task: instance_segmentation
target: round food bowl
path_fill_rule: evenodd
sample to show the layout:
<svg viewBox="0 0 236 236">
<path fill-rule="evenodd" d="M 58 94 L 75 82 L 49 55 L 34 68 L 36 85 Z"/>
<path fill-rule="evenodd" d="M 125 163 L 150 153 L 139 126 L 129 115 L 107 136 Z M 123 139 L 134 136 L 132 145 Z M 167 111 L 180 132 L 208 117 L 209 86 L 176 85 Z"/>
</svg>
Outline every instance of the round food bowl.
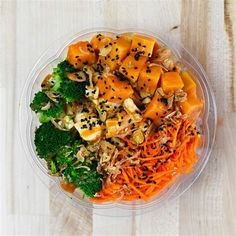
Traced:
<svg viewBox="0 0 236 236">
<path fill-rule="evenodd" d="M 61 195 L 69 199 L 75 205 L 93 209 L 103 212 L 104 215 L 108 209 L 115 208 L 120 208 L 121 211 L 136 211 L 152 209 L 157 206 L 161 206 L 167 201 L 177 198 L 191 186 L 203 170 L 209 158 L 214 143 L 216 127 L 216 108 L 214 96 L 206 74 L 202 67 L 199 63 L 183 46 L 178 43 L 174 42 L 169 43 L 154 33 L 136 29 L 129 29 L 119 30 L 103 28 L 99 28 L 79 32 L 71 37 L 67 37 L 57 40 L 39 59 L 30 73 L 24 87 L 20 103 L 19 112 L 19 119 L 21 139 L 29 161 L 33 167 L 34 171 L 39 174 L 44 183 L 51 187 L 56 186 Z M 40 86 L 43 79 L 56 65 L 66 57 L 67 49 L 70 44 L 80 40 L 90 40 L 92 36 L 99 33 L 112 36 L 128 32 L 131 33 L 138 33 L 153 37 L 161 44 L 171 49 L 177 60 L 193 74 L 198 88 L 198 96 L 205 101 L 202 113 L 197 122 L 197 124 L 201 131 L 202 135 L 203 145 L 196 151 L 200 160 L 195 164 L 192 173 L 179 175 L 170 185 L 157 194 L 154 198 L 147 202 L 139 201 L 124 202 L 124 201 L 99 204 L 92 203 L 87 199 L 77 190 L 73 193 L 68 193 L 61 189 L 59 179 L 48 174 L 47 166 L 44 160 L 40 159 L 37 155 L 34 144 L 34 133 L 39 124 L 38 118 L 31 110 L 29 105 L 32 100 L 35 93 L 40 90 Z"/>
</svg>

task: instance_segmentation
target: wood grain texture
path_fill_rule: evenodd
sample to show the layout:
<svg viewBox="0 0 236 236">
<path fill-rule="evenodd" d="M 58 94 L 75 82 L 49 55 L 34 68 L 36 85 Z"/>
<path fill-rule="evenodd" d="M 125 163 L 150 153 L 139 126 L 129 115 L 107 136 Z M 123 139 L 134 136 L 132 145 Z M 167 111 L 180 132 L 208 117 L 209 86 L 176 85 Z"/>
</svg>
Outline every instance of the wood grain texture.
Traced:
<svg viewBox="0 0 236 236">
<path fill-rule="evenodd" d="M 231 1 L 225 0 L 224 3 L 224 14 L 225 30 L 227 34 L 228 45 L 229 50 L 228 53 L 230 64 L 229 63 L 230 69 L 230 86 L 231 106 L 233 111 L 235 112 L 236 110 L 236 75 L 235 77 L 236 69 L 234 63 L 236 59 L 235 36 L 236 38 L 236 24 L 235 26 L 236 18 L 236 14 L 235 16 L 236 10 L 236 3 L 235 1 Z"/>
<path fill-rule="evenodd" d="M 236 57 L 235 47 L 236 33 L 236 1 L 232 0 L 137 0 L 44 0 L 38 1 L 32 0 L 0 1 L 0 101 L 1 111 L 0 122 L 0 186 L 1 190 L 0 199 L 0 235 L 132 235 L 162 235 L 166 236 L 179 235 L 236 235 L 236 170 L 236 149 L 234 138 L 236 130 L 236 118 L 235 114 L 236 106 L 236 68 L 234 64 Z M 28 73 L 41 53 L 58 38 L 68 33 L 75 33 L 83 29 L 100 26 L 118 28 L 124 28 L 135 27 L 149 30 L 181 42 L 193 53 L 203 66 L 207 73 L 215 94 L 219 116 L 216 143 L 209 162 L 198 180 L 182 197 L 162 207 L 141 215 L 132 214 L 128 217 L 118 218 L 98 215 L 90 210 L 82 209 L 77 209 L 58 195 L 58 191 L 54 188 L 49 191 L 36 175 L 26 160 L 18 135 L 20 125 L 17 121 L 17 109 L 22 88 Z M 119 210 L 113 209 L 110 214 L 114 212 Z"/>
</svg>

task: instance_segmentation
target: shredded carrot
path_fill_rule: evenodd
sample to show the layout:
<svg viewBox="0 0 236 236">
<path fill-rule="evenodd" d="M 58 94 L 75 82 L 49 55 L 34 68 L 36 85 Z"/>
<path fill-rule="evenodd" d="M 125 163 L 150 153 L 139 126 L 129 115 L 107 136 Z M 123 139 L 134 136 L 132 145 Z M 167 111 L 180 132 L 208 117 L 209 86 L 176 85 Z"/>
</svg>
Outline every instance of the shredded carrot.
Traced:
<svg viewBox="0 0 236 236">
<path fill-rule="evenodd" d="M 134 167 L 129 161 L 125 161 L 121 167 L 121 171 L 112 182 L 108 184 L 104 184 L 103 189 L 98 193 L 98 197 L 91 198 L 91 202 L 104 202 L 124 200 L 142 200 L 146 201 L 155 196 L 159 192 L 174 181 L 179 174 L 184 173 L 188 173 L 192 171 L 193 166 L 197 161 L 196 150 L 200 142 L 196 129 L 192 121 L 186 120 L 179 120 L 178 122 L 174 122 L 170 124 L 164 124 L 157 130 L 151 133 L 139 147 L 133 145 L 128 138 L 121 138 L 125 141 L 129 148 L 140 150 L 140 154 L 137 158 L 138 162 Z M 166 140 L 162 137 L 167 137 Z"/>
</svg>

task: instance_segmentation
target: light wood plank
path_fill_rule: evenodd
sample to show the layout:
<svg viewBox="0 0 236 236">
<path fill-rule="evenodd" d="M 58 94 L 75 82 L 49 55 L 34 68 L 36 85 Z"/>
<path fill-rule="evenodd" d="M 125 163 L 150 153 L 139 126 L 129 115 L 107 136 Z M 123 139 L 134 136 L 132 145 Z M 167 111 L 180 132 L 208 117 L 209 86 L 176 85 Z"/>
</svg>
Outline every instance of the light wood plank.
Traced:
<svg viewBox="0 0 236 236">
<path fill-rule="evenodd" d="M 236 235 L 236 205 L 234 200 L 236 196 L 235 153 L 234 136 L 236 129 L 235 105 L 236 73 L 234 63 L 236 55 L 235 48 L 236 17 L 235 16 L 236 4 L 234 0 L 201 1 L 197 0 L 188 1 L 162 0 L 117 0 L 113 1 L 105 0 L 70 0 L 19 1 L 0 1 L 0 102 L 1 110 L 7 116 L 0 116 L 0 127 L 1 131 L 0 140 L 0 189 L 3 190 L 0 196 L 0 234 L 25 235 L 169 235 Z M 197 58 L 206 70 L 216 95 L 217 107 L 219 112 L 218 129 L 216 144 L 207 167 L 191 189 L 186 192 L 181 198 L 149 213 L 121 218 L 115 218 L 97 215 L 85 209 L 76 209 L 57 194 L 56 188 L 50 192 L 33 172 L 27 161 L 18 136 L 18 128 L 16 112 L 22 87 L 29 71 L 40 54 L 58 38 L 66 34 L 97 26 L 101 26 L 117 28 L 138 27 L 153 31 L 182 42 Z"/>
<path fill-rule="evenodd" d="M 233 0 L 225 0 L 224 3 L 224 14 L 225 30 L 227 34 L 227 38 L 228 42 L 227 46 L 228 50 L 227 53 L 228 59 L 229 75 L 229 80 L 230 90 L 227 101 L 231 106 L 232 109 L 235 113 L 236 109 L 236 68 L 234 64 L 234 63 L 236 59 L 236 49 L 235 45 L 236 31 L 236 2 Z"/>
<path fill-rule="evenodd" d="M 224 5 L 224 1 L 183 1 L 182 10 L 183 25 L 182 34 L 182 38 L 185 43 L 198 59 L 206 70 L 215 93 L 219 117 L 218 132 L 215 147 L 208 163 L 203 173 L 190 190 L 181 197 L 180 204 L 180 235 L 235 235 L 234 218 L 230 209 L 235 208 L 235 204 L 229 201 L 231 194 L 226 196 L 226 192 L 230 194 L 232 187 L 228 175 L 226 158 L 227 159 L 225 143 L 229 134 L 221 124 L 226 122 L 226 118 L 223 113 L 232 109 L 227 101 L 232 101 L 232 97 L 229 98 L 230 91 L 228 67 L 229 60 L 225 45 L 227 45 L 227 41 L 224 29 L 224 24 L 223 20 L 224 16 L 223 9 Z M 189 12 L 190 18 L 186 18 Z"/>
</svg>

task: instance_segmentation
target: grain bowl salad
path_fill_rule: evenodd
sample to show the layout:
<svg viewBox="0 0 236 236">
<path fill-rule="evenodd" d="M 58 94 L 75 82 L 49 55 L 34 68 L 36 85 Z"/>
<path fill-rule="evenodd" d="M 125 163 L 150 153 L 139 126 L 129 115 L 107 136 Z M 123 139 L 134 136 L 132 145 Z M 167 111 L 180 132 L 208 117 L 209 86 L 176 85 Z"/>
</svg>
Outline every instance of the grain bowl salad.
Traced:
<svg viewBox="0 0 236 236">
<path fill-rule="evenodd" d="M 57 65 L 46 77 L 42 78 L 41 89 L 35 94 L 30 106 L 37 115 L 40 123 L 35 132 L 34 142 L 36 151 L 39 157 L 45 160 L 50 174 L 60 179 L 61 187 L 66 191 L 71 193 L 78 189 L 92 202 L 98 203 L 120 201 L 129 201 L 136 200 L 147 201 L 152 198 L 171 183 L 180 175 L 190 173 L 198 158 L 196 150 L 201 144 L 201 138 L 200 131 L 197 126 L 197 121 L 203 110 L 204 102 L 197 95 L 198 87 L 196 80 L 189 70 L 182 66 L 169 48 L 165 47 L 155 39 L 141 34 L 126 33 L 113 37 L 103 34 L 94 35 L 90 41 L 79 41 L 69 45 L 66 58 Z"/>
</svg>

